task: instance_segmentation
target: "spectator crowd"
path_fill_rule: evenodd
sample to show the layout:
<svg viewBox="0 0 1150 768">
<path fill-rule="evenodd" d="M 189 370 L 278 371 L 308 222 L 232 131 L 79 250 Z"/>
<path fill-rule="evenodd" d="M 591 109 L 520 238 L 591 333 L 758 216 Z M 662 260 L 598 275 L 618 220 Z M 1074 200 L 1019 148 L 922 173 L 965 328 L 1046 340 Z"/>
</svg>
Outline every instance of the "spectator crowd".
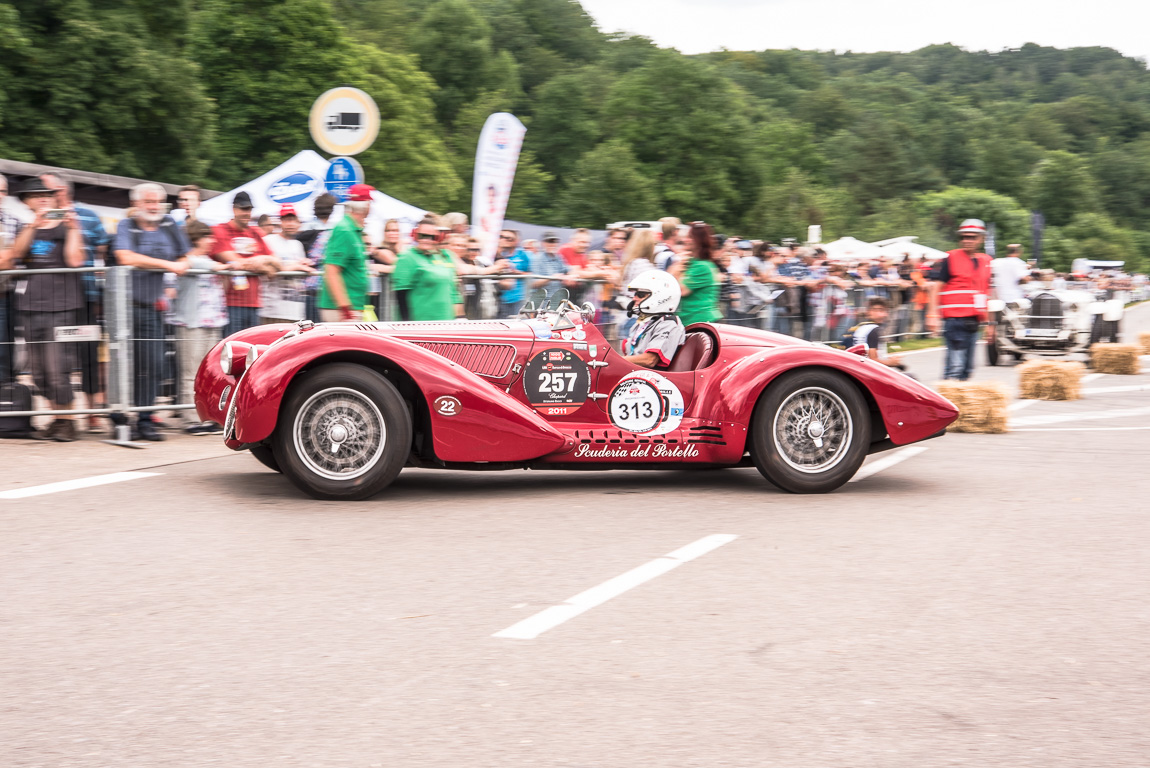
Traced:
<svg viewBox="0 0 1150 768">
<path fill-rule="evenodd" d="M 652 225 L 610 229 L 600 244 L 590 230 L 578 229 L 565 242 L 554 231 L 526 240 L 515 229 L 502 229 L 494 256 L 486 259 L 463 214 L 429 215 L 408 232 L 398 220 L 387 221 L 377 243 L 366 232 L 373 188 L 356 184 L 338 214 L 339 201 L 328 193 L 314 199 L 314 218 L 304 222 L 291 204 L 253 220 L 253 200 L 243 191 L 234 194 L 231 220 L 211 227 L 197 218 L 202 192 L 194 185 L 179 189 L 176 210 L 169 212 L 165 188 L 146 182 L 130 190 L 131 207 L 111 235 L 93 211 L 74 202 L 70 182 L 53 173 L 27 180 L 16 193 L 33 215 L 27 224 L 0 210 L 0 280 L 0 385 L 27 373 L 51 410 L 73 410 L 79 392 L 88 410 L 108 407 L 106 313 L 109 309 L 101 268 L 112 265 L 136 267 L 131 275 L 132 371 L 133 439 L 163 440 L 157 402 L 191 404 L 194 375 L 200 361 L 221 338 L 262 323 L 352 321 L 386 316 L 413 321 L 514 317 L 527 302 L 537 307 L 560 296 L 592 307 L 596 322 L 610 341 L 625 338 L 634 320 L 626 314 L 626 286 L 646 270 L 664 270 L 679 282 L 682 298 L 678 313 L 683 323 L 721 321 L 793 335 L 810 341 L 838 342 L 864 324 L 868 335 L 881 328 L 884 338 L 928 333 L 930 264 L 920 258 L 833 260 L 820 248 L 786 240 L 778 244 L 715 233 L 710 225 L 665 218 Z M 1081 276 L 1053 273 L 1021 260 L 1021 247 L 1011 246 L 1003 264 L 1014 286 L 1027 279 L 1058 289 L 1075 280 L 1091 280 L 1097 288 L 1144 291 L 1145 277 L 1116 272 Z M 76 419 L 62 414 L 41 436 L 68 442 L 77 436 Z M 181 410 L 189 434 L 218 432 L 218 425 L 197 423 L 194 410 Z M 86 432 L 105 431 L 104 415 L 85 415 Z M 74 341 L 61 337 L 60 329 L 78 329 Z M 7 180 L 0 176 L 0 200 L 9 192 Z"/>
</svg>

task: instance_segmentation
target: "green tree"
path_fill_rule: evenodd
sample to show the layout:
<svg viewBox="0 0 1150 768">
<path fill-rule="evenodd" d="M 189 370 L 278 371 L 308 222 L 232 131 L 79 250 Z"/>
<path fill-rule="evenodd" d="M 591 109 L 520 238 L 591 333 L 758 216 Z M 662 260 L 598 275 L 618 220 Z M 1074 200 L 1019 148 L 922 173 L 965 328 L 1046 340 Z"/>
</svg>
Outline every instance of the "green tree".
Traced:
<svg viewBox="0 0 1150 768">
<path fill-rule="evenodd" d="M 1117 220 L 1129 225 L 1146 225 L 1148 221 L 1147 213 L 1150 209 L 1150 133 L 1137 140 L 1126 145 L 1108 146 L 1091 159 L 1092 175 L 1098 180 L 1104 209 Z"/>
<path fill-rule="evenodd" d="M 451 124 L 464 104 L 470 102 L 483 90 L 503 90 L 512 92 L 518 89 L 517 65 L 510 56 L 497 56 L 492 50 L 489 27 L 470 1 L 464 0 L 438 0 L 427 9 L 415 31 L 410 46 L 419 55 L 421 67 L 433 77 L 439 88 L 435 96 L 438 117 L 442 123 Z"/>
<path fill-rule="evenodd" d="M 823 240 L 829 241 L 852 232 L 858 220 L 857 208 L 845 190 L 818 187 L 800 170 L 791 168 L 781 182 L 763 186 L 756 202 L 746 220 L 746 229 L 755 237 L 777 242 L 785 238 L 806 239 L 808 225 L 819 225 L 823 226 Z"/>
<path fill-rule="evenodd" d="M 753 133 L 744 96 L 712 66 L 669 51 L 662 51 L 649 62 L 619 79 L 609 91 L 604 109 L 604 132 L 627 143 L 654 183 L 659 197 L 660 214 L 707 221 L 721 227 L 736 224 L 750 207 L 753 191 L 758 188 L 757 171 L 753 156 Z"/>
<path fill-rule="evenodd" d="M 212 176 L 228 186 L 253 178 L 310 145 L 307 116 L 315 99 L 332 86 L 342 84 L 349 69 L 350 42 L 334 18 L 327 0 L 204 0 L 193 30 L 191 49 L 218 105 L 220 130 Z"/>
<path fill-rule="evenodd" d="M 535 92 L 533 116 L 525 142 L 539 157 L 545 169 L 561 180 L 579 159 L 598 142 L 602 134 L 599 112 L 599 93 L 593 69 L 555 76 Z"/>
<path fill-rule="evenodd" d="M 999 242 L 1026 242 L 1029 238 L 1029 214 L 1014 199 L 988 190 L 955 187 L 951 187 L 941 191 L 919 195 L 914 198 L 915 207 L 919 215 L 930 219 L 943 241 L 953 243 L 957 227 L 965 219 L 974 218 L 995 224 Z"/>
<path fill-rule="evenodd" d="M 4 52 L 0 85 L 0 139 L 8 155 L 78 169 L 176 181 L 203 181 L 212 156 L 215 133 L 215 111 L 202 86 L 197 67 L 182 56 L 178 44 L 183 35 L 184 4 L 174 3 L 168 27 L 131 5 L 89 2 L 85 0 L 21 0 L 0 4 L 1 48 Z M 147 22 L 156 21 L 154 32 Z"/>
<path fill-rule="evenodd" d="M 1026 199 L 1032 209 L 1041 211 L 1050 225 L 1059 226 L 1066 224 L 1078 213 L 1099 211 L 1101 205 L 1099 193 L 1086 160 L 1067 151 L 1054 151 L 1036 166 L 1028 181 Z"/>
<path fill-rule="evenodd" d="M 649 220 L 659 217 L 660 211 L 652 181 L 640 166 L 626 142 L 616 139 L 605 142 L 580 159 L 570 176 L 568 184 L 556 201 L 554 214 L 562 225 L 601 228 L 611 221 L 623 219 Z"/>
<path fill-rule="evenodd" d="M 1133 269 L 1141 270 L 1146 268 L 1137 240 L 1131 232 L 1117 225 L 1106 215 L 1095 213 L 1083 213 L 1076 215 L 1068 225 L 1060 229 L 1060 235 L 1071 242 L 1076 257 L 1100 260 L 1113 260 L 1126 262 Z M 1055 268 L 1064 270 L 1070 268 L 1070 263 L 1060 264 Z"/>
<path fill-rule="evenodd" d="M 943 182 L 938 171 L 924 161 L 920 147 L 916 144 L 913 133 L 908 125 L 875 112 L 868 112 L 851 129 L 838 132 L 829 142 L 828 151 L 838 180 L 849 186 L 866 211 L 872 211 L 879 200 L 907 195 L 911 193 L 941 186 Z"/>
<path fill-rule="evenodd" d="M 348 82 L 354 82 L 375 100 L 380 110 L 381 123 L 379 136 L 370 148 L 358 156 L 368 181 L 406 202 L 431 210 L 445 211 L 463 187 L 463 182 L 455 170 L 434 118 L 432 96 L 435 88 L 429 76 L 419 70 L 413 56 L 388 53 L 369 45 L 351 43 L 349 47 L 350 61 L 346 76 Z"/>
</svg>

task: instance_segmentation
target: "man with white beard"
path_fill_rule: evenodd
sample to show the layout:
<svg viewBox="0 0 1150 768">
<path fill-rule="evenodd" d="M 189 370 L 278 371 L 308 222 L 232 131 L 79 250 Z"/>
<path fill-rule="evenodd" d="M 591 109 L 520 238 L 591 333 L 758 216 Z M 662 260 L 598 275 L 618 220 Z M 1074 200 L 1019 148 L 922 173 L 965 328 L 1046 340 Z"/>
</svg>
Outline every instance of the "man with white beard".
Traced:
<svg viewBox="0 0 1150 768">
<path fill-rule="evenodd" d="M 118 226 L 113 248 L 116 264 L 138 268 L 132 272 L 133 361 L 135 370 L 133 393 L 133 406 L 146 407 L 154 405 L 163 373 L 164 353 L 163 314 L 168 307 L 164 291 L 164 271 L 180 275 L 187 269 L 187 262 L 178 261 L 191 250 L 186 234 L 166 212 L 167 194 L 162 186 L 152 183 L 143 183 L 131 188 L 130 197 L 136 212 L 135 218 L 122 221 Z M 151 412 L 141 412 L 131 438 L 161 442 L 165 437 L 156 430 Z"/>
</svg>

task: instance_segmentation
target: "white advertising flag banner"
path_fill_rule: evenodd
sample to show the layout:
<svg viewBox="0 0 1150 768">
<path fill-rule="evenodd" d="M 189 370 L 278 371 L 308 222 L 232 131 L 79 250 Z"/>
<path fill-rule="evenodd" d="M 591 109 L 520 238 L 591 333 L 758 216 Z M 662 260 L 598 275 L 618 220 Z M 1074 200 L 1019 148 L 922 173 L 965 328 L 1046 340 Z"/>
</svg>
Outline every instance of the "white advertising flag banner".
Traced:
<svg viewBox="0 0 1150 768">
<path fill-rule="evenodd" d="M 473 234 L 482 241 L 482 258 L 486 261 L 494 258 L 498 245 L 498 235 L 502 225 L 526 128 L 517 118 L 508 113 L 494 113 L 487 119 L 479 139 L 474 172 L 471 221 Z"/>
</svg>

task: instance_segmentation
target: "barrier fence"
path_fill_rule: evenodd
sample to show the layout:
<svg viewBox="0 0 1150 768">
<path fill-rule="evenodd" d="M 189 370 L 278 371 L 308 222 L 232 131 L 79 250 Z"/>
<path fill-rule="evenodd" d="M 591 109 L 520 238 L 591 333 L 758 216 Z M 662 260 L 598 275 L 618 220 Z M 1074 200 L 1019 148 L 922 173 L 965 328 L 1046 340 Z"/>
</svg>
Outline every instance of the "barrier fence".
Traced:
<svg viewBox="0 0 1150 768">
<path fill-rule="evenodd" d="M 190 270 L 183 276 L 129 267 L 0 271 L 0 385 L 15 381 L 34 386 L 38 397 L 31 411 L 4 411 L 2 416 L 107 416 L 117 424 L 116 442 L 128 442 L 127 415 L 167 411 L 183 415 L 187 424 L 195 421 L 191 386 L 201 358 L 238 322 L 226 306 L 222 281 L 260 279 L 263 307 L 242 313 L 241 327 L 267 322 L 319 320 L 316 298 L 319 278 L 301 273 L 280 273 L 270 276 L 243 272 Z M 886 339 L 926 335 L 924 306 L 913 291 L 887 286 L 793 290 L 769 283 L 732 283 L 723 287 L 721 308 L 724 322 L 794 335 L 816 342 L 837 341 L 859 318 L 871 296 L 880 296 L 893 302 Z M 575 304 L 591 303 L 596 311 L 594 322 L 612 344 L 625 337 L 631 321 L 617 302 L 617 289 L 605 281 L 529 274 L 462 276 L 460 288 L 465 318 L 488 319 L 512 316 L 509 308 L 528 301 L 539 307 L 549 294 L 565 289 Z M 387 273 L 372 277 L 368 300 L 379 321 L 401 319 Z M 194 297 L 189 297 L 190 279 L 202 284 Z"/>
</svg>

